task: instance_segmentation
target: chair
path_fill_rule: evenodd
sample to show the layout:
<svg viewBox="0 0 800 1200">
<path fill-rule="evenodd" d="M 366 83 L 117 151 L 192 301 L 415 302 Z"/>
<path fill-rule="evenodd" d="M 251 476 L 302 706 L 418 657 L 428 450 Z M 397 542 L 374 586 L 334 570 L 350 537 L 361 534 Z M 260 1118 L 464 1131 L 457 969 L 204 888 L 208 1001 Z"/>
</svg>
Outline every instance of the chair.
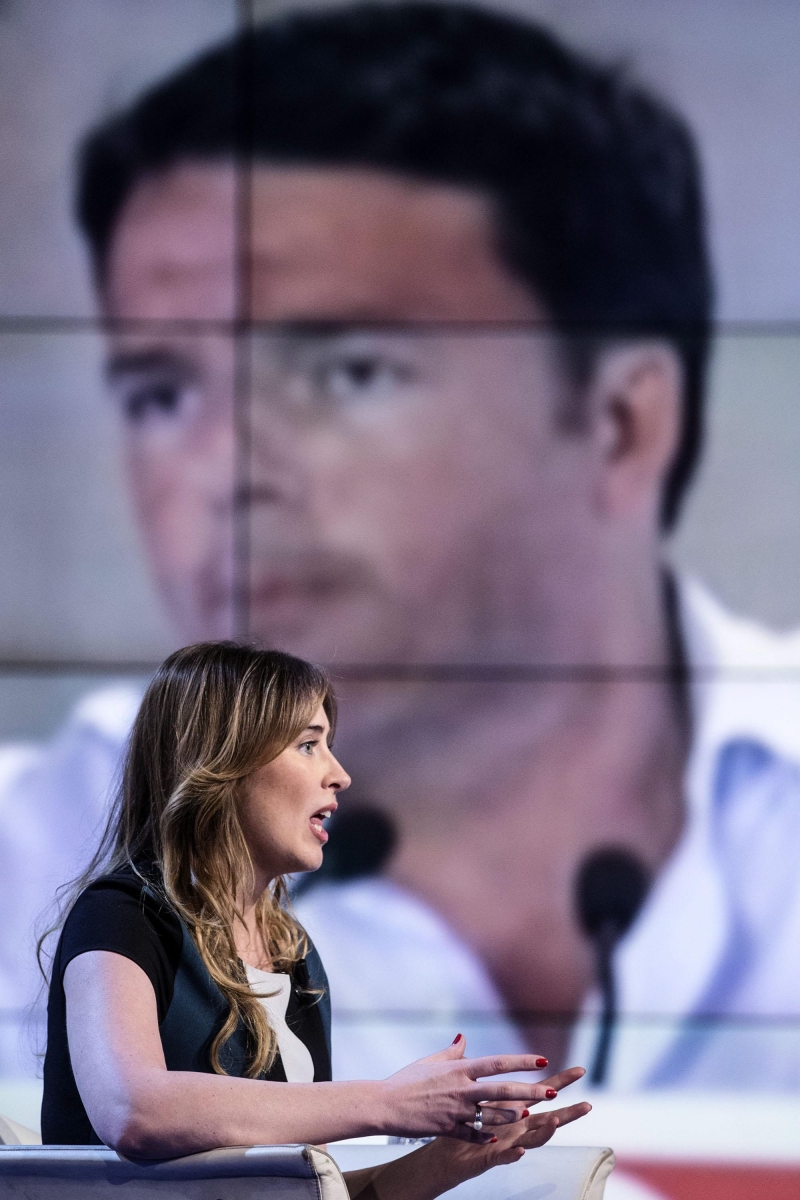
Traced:
<svg viewBox="0 0 800 1200">
<path fill-rule="evenodd" d="M 347 1188 L 332 1156 L 314 1146 L 292 1145 L 224 1148 L 165 1161 L 144 1162 L 125 1159 L 106 1147 L 8 1145 L 0 1147 L 0 1197 L 4 1200 L 141 1200 L 145 1196 L 160 1200 L 268 1200 L 348 1200 Z"/>
<path fill-rule="evenodd" d="M 602 1200 L 606 1181 L 615 1164 L 614 1153 L 608 1148 L 548 1145 L 530 1151 L 516 1163 L 494 1168 L 491 1172 L 461 1184 L 446 1194 L 447 1200 Z M 413 1149 L 413 1145 L 368 1145 L 353 1143 L 339 1143 L 328 1147 L 342 1172 L 349 1171 L 392 1160 Z"/>
<path fill-rule="evenodd" d="M 149 1162 L 127 1160 L 106 1147 L 59 1147 L 25 1144 L 20 1136 L 37 1137 L 7 1118 L 0 1118 L 0 1135 L 7 1143 L 0 1146 L 0 1200 L 141 1200 L 152 1195 L 155 1200 L 349 1200 L 342 1173 L 388 1161 L 412 1150 L 414 1145 L 333 1144 L 327 1153 L 317 1147 L 298 1145 L 223 1148 L 167 1161 Z M 614 1156 L 609 1149 L 549 1146 L 533 1151 L 516 1163 L 494 1169 L 491 1174 L 466 1182 L 447 1194 L 455 1200 L 602 1200 L 605 1182 L 614 1165 Z"/>
</svg>

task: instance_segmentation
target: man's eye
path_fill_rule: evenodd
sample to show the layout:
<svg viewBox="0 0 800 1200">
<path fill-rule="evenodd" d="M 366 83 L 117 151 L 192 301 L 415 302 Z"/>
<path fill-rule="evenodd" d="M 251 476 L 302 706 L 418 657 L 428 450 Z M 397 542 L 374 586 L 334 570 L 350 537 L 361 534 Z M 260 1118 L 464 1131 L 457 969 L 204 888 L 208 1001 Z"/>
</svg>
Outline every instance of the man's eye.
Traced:
<svg viewBox="0 0 800 1200">
<path fill-rule="evenodd" d="M 122 404 L 125 417 L 132 422 L 138 422 L 149 416 L 173 417 L 178 414 L 185 395 L 185 387 L 179 382 L 163 380 L 133 385 L 122 389 Z"/>
<path fill-rule="evenodd" d="M 408 381 L 410 374 L 409 369 L 403 365 L 375 355 L 354 354 L 321 364 L 317 372 L 317 390 L 330 398 L 341 400 L 358 399 L 378 399 L 391 393 Z"/>
</svg>

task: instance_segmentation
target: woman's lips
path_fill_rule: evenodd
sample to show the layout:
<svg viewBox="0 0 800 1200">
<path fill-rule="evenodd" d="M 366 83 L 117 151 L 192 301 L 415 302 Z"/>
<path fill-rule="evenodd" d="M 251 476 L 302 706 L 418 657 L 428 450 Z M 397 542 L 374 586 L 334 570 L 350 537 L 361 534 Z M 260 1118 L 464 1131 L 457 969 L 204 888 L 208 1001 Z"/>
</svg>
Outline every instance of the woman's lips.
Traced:
<svg viewBox="0 0 800 1200">
<path fill-rule="evenodd" d="M 321 817 L 315 815 L 310 818 L 310 824 L 314 834 L 323 845 L 328 841 L 329 836 L 323 825 Z"/>
</svg>

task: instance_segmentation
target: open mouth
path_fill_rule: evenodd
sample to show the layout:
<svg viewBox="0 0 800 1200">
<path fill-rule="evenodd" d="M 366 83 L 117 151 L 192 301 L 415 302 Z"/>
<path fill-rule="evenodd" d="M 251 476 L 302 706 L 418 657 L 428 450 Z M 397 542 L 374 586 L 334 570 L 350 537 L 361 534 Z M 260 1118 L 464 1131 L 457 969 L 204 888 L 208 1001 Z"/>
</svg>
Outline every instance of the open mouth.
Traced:
<svg viewBox="0 0 800 1200">
<path fill-rule="evenodd" d="M 327 842 L 329 836 L 327 831 L 322 823 L 332 815 L 333 809 L 323 809 L 312 815 L 310 819 L 311 828 L 315 835 L 323 844 Z"/>
</svg>

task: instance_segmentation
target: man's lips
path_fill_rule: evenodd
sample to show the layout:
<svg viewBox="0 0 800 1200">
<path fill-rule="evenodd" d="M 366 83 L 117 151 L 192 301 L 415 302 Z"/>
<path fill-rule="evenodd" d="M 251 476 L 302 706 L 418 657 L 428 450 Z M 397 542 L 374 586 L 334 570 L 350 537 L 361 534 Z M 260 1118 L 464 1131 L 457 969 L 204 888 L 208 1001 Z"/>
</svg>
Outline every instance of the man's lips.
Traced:
<svg viewBox="0 0 800 1200">
<path fill-rule="evenodd" d="M 221 551 L 208 561 L 195 578 L 205 613 L 230 615 L 233 611 L 260 610 L 267 619 L 271 617 L 281 622 L 291 617 L 293 609 L 307 617 L 312 608 L 321 608 L 353 594 L 374 591 L 377 585 L 374 573 L 361 557 L 345 552 L 334 552 L 322 546 L 300 547 L 288 544 L 263 547 L 255 530 L 248 569 L 241 571 L 233 563 L 231 548 L 225 554 Z"/>
<path fill-rule="evenodd" d="M 249 591 L 248 599 L 251 606 L 268 608 L 307 602 L 325 602 L 345 587 L 347 581 L 338 577 L 275 577 L 254 584 Z"/>
<path fill-rule="evenodd" d="M 336 552 L 322 546 L 300 548 L 287 546 L 283 551 L 278 547 L 273 547 L 268 554 L 260 553 L 256 538 L 252 553 L 251 571 L 247 585 L 248 599 L 253 606 L 274 607 L 292 603 L 323 603 L 343 594 L 362 590 L 375 583 L 371 572 L 361 557 L 345 552 Z"/>
</svg>

